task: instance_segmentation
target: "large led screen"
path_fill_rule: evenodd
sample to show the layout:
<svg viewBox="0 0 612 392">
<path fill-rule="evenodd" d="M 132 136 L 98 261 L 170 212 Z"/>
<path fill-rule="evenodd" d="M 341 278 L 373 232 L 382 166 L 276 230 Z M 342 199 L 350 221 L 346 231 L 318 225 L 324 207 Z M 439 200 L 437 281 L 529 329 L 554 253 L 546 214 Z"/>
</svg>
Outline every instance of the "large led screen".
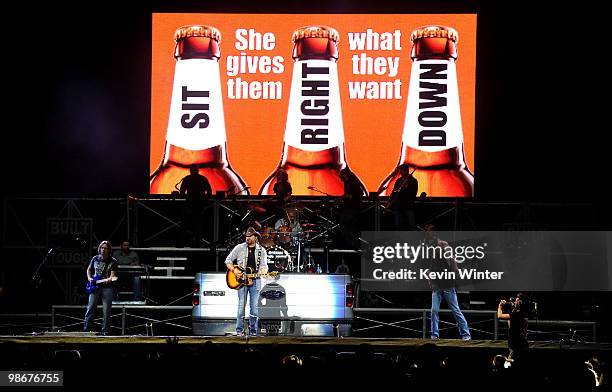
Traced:
<svg viewBox="0 0 612 392">
<path fill-rule="evenodd" d="M 271 195 L 278 171 L 286 170 L 295 195 L 341 195 L 344 190 L 339 171 L 346 169 L 358 177 L 364 191 L 388 197 L 399 175 L 398 166 L 405 164 L 419 183 L 418 193 L 433 197 L 472 197 L 474 192 L 476 23 L 476 14 L 385 15 L 349 14 L 152 14 L 152 43 L 150 193 L 167 194 L 177 190 L 193 165 L 208 178 L 214 191 L 225 191 L 231 194 Z"/>
</svg>

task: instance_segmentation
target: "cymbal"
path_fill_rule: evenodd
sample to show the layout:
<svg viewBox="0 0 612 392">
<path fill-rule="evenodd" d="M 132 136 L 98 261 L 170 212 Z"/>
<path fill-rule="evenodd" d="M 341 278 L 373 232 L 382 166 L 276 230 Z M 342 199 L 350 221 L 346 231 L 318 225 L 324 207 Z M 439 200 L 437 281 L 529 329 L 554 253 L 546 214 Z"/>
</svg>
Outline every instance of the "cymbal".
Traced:
<svg viewBox="0 0 612 392">
<path fill-rule="evenodd" d="M 286 210 L 289 209 L 296 209 L 301 210 L 305 208 L 305 206 L 303 203 L 299 202 L 293 202 L 285 204 L 285 208 Z"/>
<path fill-rule="evenodd" d="M 254 212 L 259 213 L 263 213 L 267 212 L 267 209 L 257 204 L 251 203 L 247 204 L 248 205 L 246 206 Z"/>
</svg>

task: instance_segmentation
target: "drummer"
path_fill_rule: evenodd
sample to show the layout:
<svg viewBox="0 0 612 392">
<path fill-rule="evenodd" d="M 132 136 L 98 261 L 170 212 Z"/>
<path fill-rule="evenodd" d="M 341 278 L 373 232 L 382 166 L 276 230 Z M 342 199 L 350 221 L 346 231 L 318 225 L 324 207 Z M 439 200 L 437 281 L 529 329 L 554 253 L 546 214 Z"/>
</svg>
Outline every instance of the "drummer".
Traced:
<svg viewBox="0 0 612 392">
<path fill-rule="evenodd" d="M 276 234 L 276 241 L 280 244 L 288 244 L 295 245 L 299 238 L 299 236 L 302 231 L 297 213 L 297 209 L 293 208 L 287 208 L 283 217 L 277 220 L 274 226 Z"/>
</svg>

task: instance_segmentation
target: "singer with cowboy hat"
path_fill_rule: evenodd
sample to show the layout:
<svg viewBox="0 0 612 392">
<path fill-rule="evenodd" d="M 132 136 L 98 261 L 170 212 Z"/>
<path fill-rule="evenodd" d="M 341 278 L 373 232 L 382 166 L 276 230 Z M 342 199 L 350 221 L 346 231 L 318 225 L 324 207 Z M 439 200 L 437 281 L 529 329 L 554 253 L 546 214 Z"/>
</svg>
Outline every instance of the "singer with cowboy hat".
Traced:
<svg viewBox="0 0 612 392">
<path fill-rule="evenodd" d="M 260 235 L 253 227 L 249 227 L 245 233 L 245 242 L 239 244 L 235 246 L 226 258 L 225 262 L 227 269 L 234 272 L 239 279 L 241 279 L 244 271 L 249 267 L 258 273 L 263 274 L 268 272 L 266 251 L 258 242 Z M 237 335 L 244 335 L 245 333 L 243 322 L 247 295 L 250 296 L 250 305 L 249 330 L 251 336 L 256 336 L 258 332 L 258 306 L 259 292 L 261 289 L 261 279 L 256 279 L 255 284 L 249 287 L 245 285 L 238 290 L 238 307 L 236 321 L 236 331 Z"/>
</svg>

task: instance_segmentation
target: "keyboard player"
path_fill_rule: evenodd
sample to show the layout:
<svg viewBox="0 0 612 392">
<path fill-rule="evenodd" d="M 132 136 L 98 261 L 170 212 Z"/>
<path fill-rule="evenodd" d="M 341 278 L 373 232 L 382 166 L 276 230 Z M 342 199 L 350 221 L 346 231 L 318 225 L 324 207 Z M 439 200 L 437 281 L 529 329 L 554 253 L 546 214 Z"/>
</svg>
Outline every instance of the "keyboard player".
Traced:
<svg viewBox="0 0 612 392">
<path fill-rule="evenodd" d="M 125 287 L 133 292 L 133 301 L 142 301 L 141 280 L 140 276 L 145 273 L 145 266 L 141 265 L 138 255 L 134 250 L 130 249 L 130 242 L 126 240 L 121 243 L 121 247 L 113 253 L 113 257 L 118 261 L 119 274 L 130 278 L 132 279 L 124 279 L 123 282 L 131 282 L 131 287 Z"/>
</svg>

